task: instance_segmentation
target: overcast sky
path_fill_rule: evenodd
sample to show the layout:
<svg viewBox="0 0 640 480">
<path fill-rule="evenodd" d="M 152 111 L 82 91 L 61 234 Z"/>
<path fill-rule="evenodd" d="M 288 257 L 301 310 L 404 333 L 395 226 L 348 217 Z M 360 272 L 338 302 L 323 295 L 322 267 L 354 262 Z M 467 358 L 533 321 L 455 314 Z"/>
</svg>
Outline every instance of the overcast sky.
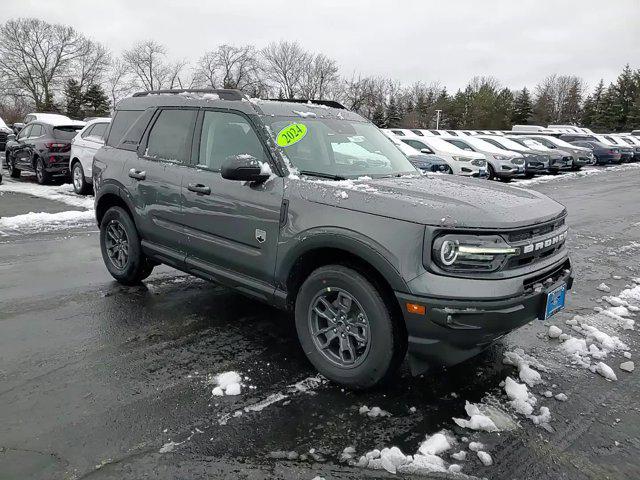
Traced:
<svg viewBox="0 0 640 480">
<path fill-rule="evenodd" d="M 492 75 L 511 88 L 533 86 L 549 74 L 575 74 L 583 77 L 591 87 L 601 78 L 612 81 L 626 63 L 640 69 L 640 0 L 553 0 L 483 0 L 403 0 L 399 1 L 333 0 L 193 0 L 179 1 L 157 0 L 2 0 L 0 21 L 19 16 L 34 16 L 48 21 L 69 24 L 91 37 L 104 43 L 114 52 L 120 52 L 139 40 L 154 39 L 166 45 L 172 57 L 196 60 L 204 51 L 222 43 L 241 44 L 250 43 L 261 47 L 274 40 L 296 40 L 308 50 L 327 54 L 337 60 L 344 75 L 358 73 L 391 77 L 406 83 L 439 81 L 451 90 L 463 87 L 473 75 Z"/>
</svg>

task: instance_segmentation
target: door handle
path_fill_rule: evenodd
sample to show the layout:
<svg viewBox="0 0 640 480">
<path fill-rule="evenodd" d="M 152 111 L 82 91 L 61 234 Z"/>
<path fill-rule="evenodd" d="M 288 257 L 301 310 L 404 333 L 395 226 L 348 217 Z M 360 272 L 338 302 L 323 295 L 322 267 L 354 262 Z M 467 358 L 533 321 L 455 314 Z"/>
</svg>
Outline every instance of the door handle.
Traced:
<svg viewBox="0 0 640 480">
<path fill-rule="evenodd" d="M 128 172 L 129 177 L 133 178 L 137 180 L 144 180 L 146 177 L 146 172 L 144 171 L 140 171 L 133 168 Z"/>
<path fill-rule="evenodd" d="M 210 195 L 211 191 L 211 188 L 207 186 L 201 184 L 197 184 L 189 183 L 187 187 L 189 191 L 195 192 L 200 194 L 209 195 Z"/>
</svg>

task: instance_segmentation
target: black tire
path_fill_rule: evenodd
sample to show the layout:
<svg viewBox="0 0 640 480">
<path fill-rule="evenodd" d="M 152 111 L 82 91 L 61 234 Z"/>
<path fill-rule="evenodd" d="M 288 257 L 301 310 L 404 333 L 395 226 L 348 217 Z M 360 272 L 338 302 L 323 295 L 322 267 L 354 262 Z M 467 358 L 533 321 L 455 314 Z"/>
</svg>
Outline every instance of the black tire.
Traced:
<svg viewBox="0 0 640 480">
<path fill-rule="evenodd" d="M 20 169 L 16 168 L 15 163 L 15 158 L 11 154 L 7 159 L 7 166 L 9 170 L 11 179 L 12 178 L 20 178 L 21 173 Z"/>
<path fill-rule="evenodd" d="M 489 180 L 495 180 L 496 178 L 495 170 L 492 165 L 488 163 L 487 165 L 488 177 Z"/>
<path fill-rule="evenodd" d="M 51 179 L 50 173 L 46 172 L 44 160 L 41 158 L 37 158 L 34 163 L 34 169 L 36 173 L 36 179 L 39 185 L 44 185 L 50 183 Z"/>
<path fill-rule="evenodd" d="M 350 268 L 340 265 L 330 265 L 319 268 L 310 274 L 301 287 L 296 298 L 295 311 L 296 328 L 302 348 L 309 360 L 320 373 L 334 382 L 351 389 L 367 389 L 386 382 L 392 378 L 404 359 L 407 347 L 407 335 L 401 320 L 397 318 L 382 297 L 381 292 L 360 273 Z M 329 295 L 337 290 L 347 292 L 361 306 L 369 326 L 369 340 L 364 354 L 356 365 L 339 365 L 330 359 L 316 343 L 312 330 L 313 308 L 318 296 Z M 341 343 L 339 336 L 335 334 L 334 339 Z"/>
<path fill-rule="evenodd" d="M 84 173 L 81 162 L 76 160 L 73 164 L 70 177 L 75 192 L 80 195 L 86 195 L 90 193 L 91 189 L 91 185 L 87 182 L 86 182 Z M 76 169 L 78 172 L 78 176 L 76 179 Z"/>
<path fill-rule="evenodd" d="M 114 206 L 108 209 L 103 218 L 100 225 L 100 243 L 103 260 L 107 269 L 114 279 L 124 285 L 137 285 L 151 274 L 154 265 L 144 254 L 141 247 L 140 240 L 137 230 L 133 221 L 127 212 L 121 207 Z M 127 260 L 120 267 L 112 257 L 112 253 L 108 252 L 108 244 L 111 237 L 107 230 L 111 227 L 116 225 L 122 229 L 126 236 L 126 240 Z"/>
</svg>

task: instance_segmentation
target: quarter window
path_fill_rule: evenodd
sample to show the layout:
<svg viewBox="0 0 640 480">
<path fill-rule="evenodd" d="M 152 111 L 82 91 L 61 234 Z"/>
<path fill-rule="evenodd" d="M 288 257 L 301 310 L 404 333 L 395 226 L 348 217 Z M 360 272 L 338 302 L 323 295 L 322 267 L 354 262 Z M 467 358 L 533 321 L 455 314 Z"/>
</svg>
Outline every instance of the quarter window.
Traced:
<svg viewBox="0 0 640 480">
<path fill-rule="evenodd" d="M 32 128 L 32 126 L 30 125 L 26 127 L 19 133 L 19 134 L 17 138 L 19 139 L 23 139 L 28 138 L 31 132 Z"/>
<path fill-rule="evenodd" d="M 250 155 L 262 162 L 268 161 L 264 149 L 257 135 L 246 118 L 240 115 L 226 112 L 206 111 L 204 115 L 200 140 L 198 164 L 214 171 L 219 171 L 223 162 L 229 157 L 239 155 Z"/>
<path fill-rule="evenodd" d="M 192 134 L 196 116 L 196 110 L 178 110 L 169 109 L 161 111 L 149 134 L 145 156 L 175 162 L 188 163 L 192 138 Z"/>
<path fill-rule="evenodd" d="M 91 131 L 90 136 L 93 140 L 102 141 L 108 125 L 107 123 L 96 123 L 93 127 Z"/>
<path fill-rule="evenodd" d="M 32 128 L 31 133 L 30 131 L 29 137 L 32 138 L 40 137 L 43 133 L 43 129 L 41 125 L 33 125 Z"/>
</svg>

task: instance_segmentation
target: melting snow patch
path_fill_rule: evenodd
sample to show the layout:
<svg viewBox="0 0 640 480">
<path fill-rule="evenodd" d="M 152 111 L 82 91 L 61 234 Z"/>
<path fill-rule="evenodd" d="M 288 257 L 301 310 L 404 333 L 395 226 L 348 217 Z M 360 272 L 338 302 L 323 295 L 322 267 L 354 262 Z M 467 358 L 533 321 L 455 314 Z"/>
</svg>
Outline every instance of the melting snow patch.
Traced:
<svg viewBox="0 0 640 480">
<path fill-rule="evenodd" d="M 603 282 L 596 288 L 599 290 L 605 292 L 610 292 L 611 290 L 611 288 Z"/>
<path fill-rule="evenodd" d="M 317 116 L 318 115 L 314 112 L 309 112 L 297 111 L 295 110 L 292 112 L 303 118 L 316 118 Z"/>
<path fill-rule="evenodd" d="M 567 395 L 563 393 L 559 393 L 554 396 L 554 398 L 557 400 L 563 402 L 567 401 L 568 399 Z"/>
<path fill-rule="evenodd" d="M 482 450 L 485 448 L 484 444 L 483 444 L 479 442 L 470 442 L 469 445 L 469 450 L 477 452 Z"/>
<path fill-rule="evenodd" d="M 62 211 L 64 212 L 52 213 L 41 212 L 37 213 L 32 212 L 25 214 L 0 218 L 0 230 L 4 229 L 33 232 L 37 231 L 42 232 L 58 230 L 87 224 L 95 221 L 95 215 L 93 211 Z"/>
<path fill-rule="evenodd" d="M 392 415 L 379 407 L 375 406 L 370 409 L 366 405 L 359 408 L 359 413 L 362 415 L 366 415 L 372 418 L 381 417 L 387 417 Z"/>
<path fill-rule="evenodd" d="M 239 395 L 241 392 L 241 387 L 240 383 L 242 379 L 240 375 L 234 371 L 228 371 L 216 375 L 210 383 L 215 383 L 217 386 L 212 391 L 212 395 L 217 396 L 227 395 L 232 396 Z"/>
<path fill-rule="evenodd" d="M 494 432 L 499 430 L 491 418 L 481 413 L 478 406 L 467 401 L 465 405 L 465 411 L 470 418 L 467 420 L 459 418 L 453 418 L 453 420 L 459 427 L 490 432 Z"/>
<path fill-rule="evenodd" d="M 547 334 L 549 338 L 558 338 L 562 334 L 562 330 L 558 327 L 554 325 L 553 325 L 551 326 L 550 326 Z"/>
<path fill-rule="evenodd" d="M 627 372 L 633 372 L 635 368 L 634 363 L 633 361 L 628 361 L 620 364 L 620 369 Z"/>
<path fill-rule="evenodd" d="M 609 381 L 613 381 L 617 380 L 617 378 L 613 370 L 609 366 L 602 362 L 598 362 L 595 367 L 595 371 L 601 375 L 606 379 Z"/>
<path fill-rule="evenodd" d="M 532 369 L 528 361 L 524 357 L 524 351 L 521 349 L 517 349 L 512 352 L 504 352 L 503 363 L 518 367 L 520 379 L 528 385 L 533 386 L 542 382 L 542 379 L 540 373 Z"/>
<path fill-rule="evenodd" d="M 458 461 L 465 461 L 467 457 L 467 452 L 463 450 L 460 451 L 452 454 L 451 453 L 451 457 Z"/>
</svg>

